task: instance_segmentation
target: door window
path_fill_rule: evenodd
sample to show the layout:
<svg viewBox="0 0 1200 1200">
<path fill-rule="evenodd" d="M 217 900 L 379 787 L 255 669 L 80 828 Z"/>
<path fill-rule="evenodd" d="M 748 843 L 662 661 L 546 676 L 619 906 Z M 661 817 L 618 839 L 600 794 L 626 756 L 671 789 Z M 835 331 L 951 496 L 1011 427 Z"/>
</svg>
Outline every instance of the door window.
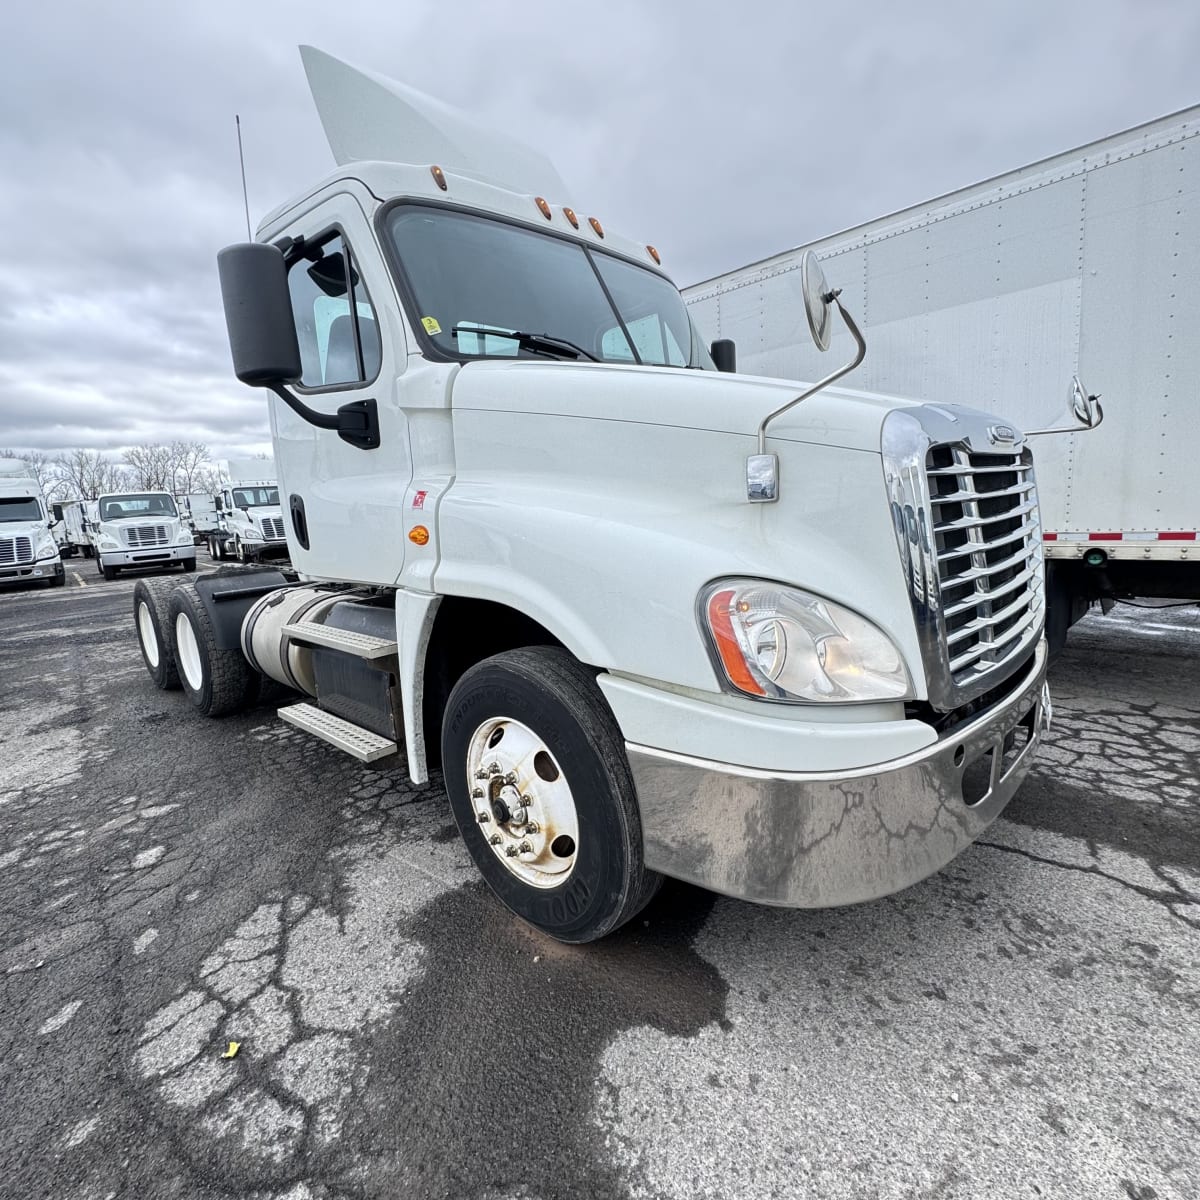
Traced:
<svg viewBox="0 0 1200 1200">
<path fill-rule="evenodd" d="M 375 311 L 352 254 L 341 236 L 336 234 L 311 249 L 289 267 L 288 281 L 303 369 L 300 384 L 304 388 L 352 386 L 372 381 L 380 371 L 381 343 Z"/>
</svg>

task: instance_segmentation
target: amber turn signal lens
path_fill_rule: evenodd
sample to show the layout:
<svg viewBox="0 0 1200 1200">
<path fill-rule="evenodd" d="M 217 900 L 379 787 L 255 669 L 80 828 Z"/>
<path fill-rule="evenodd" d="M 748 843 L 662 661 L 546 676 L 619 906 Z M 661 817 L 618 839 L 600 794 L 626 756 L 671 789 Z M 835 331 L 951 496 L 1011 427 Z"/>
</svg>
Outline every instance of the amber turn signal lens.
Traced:
<svg viewBox="0 0 1200 1200">
<path fill-rule="evenodd" d="M 600 239 L 604 239 L 604 231 L 599 221 L 593 217 L 588 218 L 590 225 Z"/>
<path fill-rule="evenodd" d="M 742 691 L 753 695 L 764 696 L 766 691 L 751 673 L 741 652 L 730 618 L 730 602 L 734 597 L 734 591 L 730 589 L 716 592 L 708 601 L 708 619 L 719 656 L 731 682 Z"/>
<path fill-rule="evenodd" d="M 408 537 L 410 541 L 419 546 L 424 546 L 429 542 L 430 538 L 429 530 L 423 525 L 416 525 L 408 532 Z"/>
<path fill-rule="evenodd" d="M 430 168 L 432 176 L 440 189 L 444 191 L 448 190 L 448 185 L 443 170 L 438 166 L 435 165 Z"/>
<path fill-rule="evenodd" d="M 660 255 L 656 248 L 651 245 L 647 245 L 646 248 L 648 253 L 652 259 L 657 265 L 661 265 L 661 260 Z"/>
<path fill-rule="evenodd" d="M 550 206 L 544 198 L 536 196 L 535 201 L 543 216 L 548 220 L 552 220 L 552 211 Z"/>
<path fill-rule="evenodd" d="M 573 228 L 578 229 L 579 227 L 579 222 L 574 210 L 569 207 L 564 207 L 562 210 L 564 214 Z"/>
</svg>

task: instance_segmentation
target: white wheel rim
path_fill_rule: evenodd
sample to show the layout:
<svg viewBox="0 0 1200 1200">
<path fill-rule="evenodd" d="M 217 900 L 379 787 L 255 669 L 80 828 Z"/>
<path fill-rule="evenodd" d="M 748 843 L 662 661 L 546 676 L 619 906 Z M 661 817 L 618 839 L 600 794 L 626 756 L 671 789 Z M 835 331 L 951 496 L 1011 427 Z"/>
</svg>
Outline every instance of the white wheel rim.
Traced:
<svg viewBox="0 0 1200 1200">
<path fill-rule="evenodd" d="M 176 637 L 176 658 L 188 685 L 194 691 L 198 691 L 202 688 L 203 678 L 200 649 L 192 626 L 186 615 L 182 612 L 176 615 L 175 629 Z"/>
<path fill-rule="evenodd" d="M 157 638 L 148 604 L 144 601 L 140 601 L 138 606 L 137 617 L 138 632 L 147 661 L 152 669 L 157 669 L 160 662 L 160 656 Z"/>
<path fill-rule="evenodd" d="M 472 736 L 467 751 L 467 781 L 475 820 L 492 852 L 510 873 L 529 886 L 545 889 L 560 886 L 572 873 L 578 853 L 578 816 L 570 786 L 555 757 L 537 734 L 517 720 L 499 716 L 480 725 Z"/>
</svg>

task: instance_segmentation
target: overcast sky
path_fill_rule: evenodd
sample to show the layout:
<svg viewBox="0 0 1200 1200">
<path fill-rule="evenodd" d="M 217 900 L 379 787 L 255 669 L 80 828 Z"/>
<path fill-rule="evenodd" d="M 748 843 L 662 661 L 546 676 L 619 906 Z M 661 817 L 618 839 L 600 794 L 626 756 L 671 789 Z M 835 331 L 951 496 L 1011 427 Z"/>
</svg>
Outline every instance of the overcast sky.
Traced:
<svg viewBox="0 0 1200 1200">
<path fill-rule="evenodd" d="M 245 235 L 233 113 L 242 114 L 252 222 L 333 166 L 305 81 L 296 45 L 304 41 L 440 97 L 546 150 L 570 188 L 569 202 L 633 237 L 655 243 L 681 286 L 1200 101 L 1200 6 L 1193 0 L 912 4 L 617 0 L 588 4 L 402 0 L 401 4 L 297 0 L 14 3 L 5 4 L 5 65 L 0 80 L 0 208 L 6 219 L 0 266 L 0 445 L 56 453 L 76 446 L 117 451 L 137 442 L 201 438 L 218 458 L 269 448 L 265 400 L 232 378 L 215 274 L 215 251 Z"/>
</svg>

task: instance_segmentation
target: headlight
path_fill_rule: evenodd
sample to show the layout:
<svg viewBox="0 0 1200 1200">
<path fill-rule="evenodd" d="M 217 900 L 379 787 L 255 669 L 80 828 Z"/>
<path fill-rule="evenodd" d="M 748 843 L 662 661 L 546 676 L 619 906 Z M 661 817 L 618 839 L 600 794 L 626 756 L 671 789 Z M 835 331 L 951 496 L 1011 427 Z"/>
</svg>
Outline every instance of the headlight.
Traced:
<svg viewBox="0 0 1200 1200">
<path fill-rule="evenodd" d="M 190 544 L 194 541 L 192 533 L 186 529 L 182 529 L 176 537 L 176 544 L 182 545 L 186 544 Z"/>
<path fill-rule="evenodd" d="M 255 527 L 250 526 L 241 532 L 244 539 L 249 540 L 263 540 L 263 535 L 261 531 Z"/>
<path fill-rule="evenodd" d="M 109 536 L 102 536 L 100 540 L 100 549 L 119 549 L 119 543 L 113 538 Z"/>
<path fill-rule="evenodd" d="M 701 613 L 717 663 L 733 689 L 748 695 L 782 701 L 831 702 L 898 700 L 911 696 L 911 681 L 897 647 L 876 625 L 838 604 L 798 589 L 760 581 L 737 579 L 712 584 L 701 596 Z"/>
<path fill-rule="evenodd" d="M 39 535 L 35 550 L 35 559 L 40 560 L 52 557 L 58 553 L 58 547 L 51 534 L 47 533 Z"/>
</svg>

